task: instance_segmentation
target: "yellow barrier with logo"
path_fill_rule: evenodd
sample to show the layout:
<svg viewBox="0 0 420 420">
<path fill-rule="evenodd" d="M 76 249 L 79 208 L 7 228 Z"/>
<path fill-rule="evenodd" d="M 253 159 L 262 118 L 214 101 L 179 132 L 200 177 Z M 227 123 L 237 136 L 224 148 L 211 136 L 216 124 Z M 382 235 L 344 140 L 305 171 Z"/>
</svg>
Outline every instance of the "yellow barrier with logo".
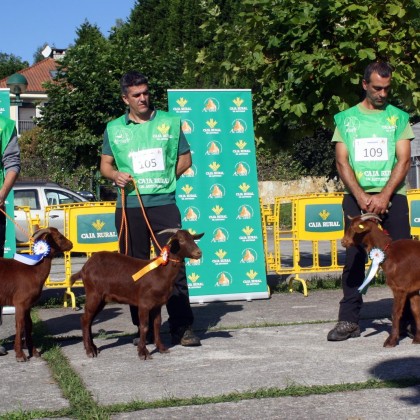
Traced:
<svg viewBox="0 0 420 420">
<path fill-rule="evenodd" d="M 305 280 L 300 277 L 301 274 L 308 274 L 341 271 L 344 263 L 340 264 L 339 243 L 344 234 L 344 223 L 341 204 L 344 193 L 330 193 L 328 194 L 313 194 L 302 196 L 276 197 L 273 206 L 261 204 L 262 223 L 267 271 L 272 271 L 280 275 L 293 275 L 289 281 L 289 288 L 291 292 L 293 280 L 301 282 L 304 295 L 307 296 L 307 285 Z M 410 215 L 411 235 L 420 236 L 420 189 L 407 191 Z M 282 225 L 282 215 L 286 211 L 290 216 L 290 222 L 288 226 Z M 274 241 L 270 244 L 270 235 Z M 344 261 L 344 249 L 341 249 Z M 301 262 L 305 258 L 305 265 Z M 322 245 L 322 252 L 319 251 Z"/>
<path fill-rule="evenodd" d="M 267 271 L 274 271 L 278 274 L 292 274 L 293 276 L 289 281 L 290 291 L 293 281 L 301 282 L 305 296 L 307 296 L 307 285 L 305 280 L 299 276 L 303 273 L 310 273 L 336 271 L 343 267 L 338 264 L 338 250 L 337 241 L 343 237 L 343 216 L 341 204 L 342 200 L 342 193 L 331 193 L 329 194 L 314 194 L 302 196 L 276 197 L 273 209 L 269 211 L 267 206 L 261 206 L 265 209 L 262 213 L 265 243 L 268 244 L 268 231 L 272 229 L 273 244 L 272 248 L 275 252 L 271 252 L 266 248 Z M 321 261 L 321 255 L 325 260 L 325 250 L 320 254 L 319 247 L 321 242 L 326 242 L 329 247 L 329 258 L 325 261 Z M 289 227 L 283 226 L 284 212 L 290 215 Z M 306 264 L 301 264 L 304 258 Z"/>
<path fill-rule="evenodd" d="M 115 227 L 115 202 L 84 202 L 79 203 L 51 206 L 47 207 L 45 220 L 49 220 L 48 213 L 52 210 L 63 210 L 64 216 L 64 234 L 73 244 L 73 249 L 69 252 L 64 252 L 64 262 L 65 276 L 64 280 L 52 280 L 50 275 L 44 285 L 48 287 L 66 287 L 64 305 L 67 308 L 67 298 L 70 297 L 73 309 L 76 307 L 75 296 L 71 290 L 70 279 L 72 272 L 72 256 L 76 253 L 86 254 L 87 258 L 94 252 L 101 251 L 118 251 L 118 234 Z M 82 281 L 77 281 L 74 286 L 83 286 Z"/>
</svg>

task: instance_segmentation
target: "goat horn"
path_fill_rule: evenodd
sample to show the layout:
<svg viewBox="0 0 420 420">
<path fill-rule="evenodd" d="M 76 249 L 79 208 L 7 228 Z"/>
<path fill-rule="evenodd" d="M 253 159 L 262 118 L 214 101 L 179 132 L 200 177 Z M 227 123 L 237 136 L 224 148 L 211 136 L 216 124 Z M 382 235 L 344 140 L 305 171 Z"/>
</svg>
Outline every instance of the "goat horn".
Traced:
<svg viewBox="0 0 420 420">
<path fill-rule="evenodd" d="M 361 215 L 360 220 L 363 221 L 370 219 L 375 219 L 379 221 L 383 221 L 382 220 L 377 214 L 373 213 L 366 213 Z"/>
<path fill-rule="evenodd" d="M 170 233 L 174 234 L 178 232 L 181 229 L 177 228 L 171 228 L 169 229 L 165 229 L 157 233 L 159 235 L 165 233 Z"/>
<path fill-rule="evenodd" d="M 51 229 L 49 228 L 43 228 L 45 229 L 41 229 L 35 232 L 32 236 L 32 237 L 34 240 L 36 239 L 43 234 L 47 233 L 51 233 Z"/>
</svg>

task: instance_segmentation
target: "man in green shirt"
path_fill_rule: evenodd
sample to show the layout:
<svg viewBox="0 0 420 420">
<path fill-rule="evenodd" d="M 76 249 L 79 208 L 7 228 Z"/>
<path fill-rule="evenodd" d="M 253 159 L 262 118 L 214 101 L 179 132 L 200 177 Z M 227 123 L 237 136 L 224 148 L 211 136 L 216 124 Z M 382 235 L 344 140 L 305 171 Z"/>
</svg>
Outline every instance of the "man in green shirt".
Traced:
<svg viewBox="0 0 420 420">
<path fill-rule="evenodd" d="M 0 214 L 0 257 L 3 257 L 4 253 L 4 248 L 6 236 L 6 217 L 3 211 L 5 211 L 5 201 L 15 182 L 18 177 L 20 170 L 20 152 L 17 140 L 17 134 L 15 125 L 15 121 L 12 120 L 3 116 L 0 116 L 0 141 L 1 153 L 0 190 L 0 208 L 3 210 Z M 0 346 L 0 356 L 7 354 L 6 349 L 2 346 Z M 1 322 L 1 313 L 2 309 L 0 306 L 0 324 Z"/>
<path fill-rule="evenodd" d="M 388 63 L 376 62 L 367 66 L 362 83 L 365 93 L 365 97 L 362 102 L 347 110 L 335 115 L 336 129 L 332 140 L 335 144 L 337 170 L 346 188 L 343 204 L 345 227 L 348 228 L 348 216 L 355 216 L 363 212 L 375 213 L 383 218 L 382 224 L 393 240 L 410 238 L 409 212 L 406 194 L 405 179 L 410 167 L 411 149 L 410 142 L 414 137 L 409 121 L 409 115 L 386 102 L 391 86 L 392 69 Z M 358 289 L 364 281 L 366 254 L 363 248 L 351 247 L 346 250 L 346 260 L 342 277 L 343 297 L 340 302 L 338 324 L 328 333 L 327 340 L 332 341 L 340 341 L 360 336 L 359 317 L 363 301 L 362 296 Z M 407 307 L 404 316 L 407 322 L 410 313 Z"/>
<path fill-rule="evenodd" d="M 143 74 L 131 70 L 121 78 L 122 99 L 129 109 L 126 114 L 108 123 L 104 136 L 100 168 L 102 175 L 114 182 L 119 189 L 115 217 L 117 229 L 120 233 L 124 213 L 127 220 L 127 248 L 124 234 L 120 239 L 120 252 L 141 259 L 149 259 L 151 234 L 147 222 L 149 222 L 154 235 L 160 246 L 164 246 L 172 234 L 158 234 L 165 229 L 181 228 L 181 216 L 175 200 L 176 181 L 192 164 L 189 145 L 182 131 L 179 117 L 154 109 L 150 101 L 148 80 Z M 184 346 L 197 346 L 201 344 L 199 339 L 192 330 L 193 316 L 189 301 L 189 295 L 185 267 L 182 267 L 176 281 L 173 292 L 166 305 L 169 317 L 168 321 L 173 344 L 180 344 Z M 133 324 L 139 325 L 138 308 L 130 305 Z M 147 219 L 143 215 L 136 192 L 133 188 L 133 180 L 137 186 L 141 196 Z M 126 201 L 122 203 L 121 188 L 125 191 Z M 152 334 L 148 334 L 150 342 Z"/>
</svg>

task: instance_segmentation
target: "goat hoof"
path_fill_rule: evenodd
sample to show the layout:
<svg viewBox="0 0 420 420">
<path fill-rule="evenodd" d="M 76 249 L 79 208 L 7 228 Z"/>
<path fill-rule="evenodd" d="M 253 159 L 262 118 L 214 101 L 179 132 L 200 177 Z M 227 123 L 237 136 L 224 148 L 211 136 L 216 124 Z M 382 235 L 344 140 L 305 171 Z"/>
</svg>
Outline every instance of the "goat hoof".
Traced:
<svg viewBox="0 0 420 420">
<path fill-rule="evenodd" d="M 383 347 L 390 348 L 395 347 L 397 344 L 397 340 L 391 340 L 389 337 L 384 343 Z"/>
<path fill-rule="evenodd" d="M 97 357 L 98 353 L 97 351 L 87 351 L 86 353 L 89 358 L 93 358 Z"/>
<path fill-rule="evenodd" d="M 36 357 L 37 358 L 41 357 L 41 353 L 37 350 L 35 348 L 30 356 L 32 357 Z"/>
<path fill-rule="evenodd" d="M 156 347 L 160 354 L 161 353 L 168 353 L 171 351 L 167 348 L 165 347 L 159 347 L 161 348 Z"/>
<path fill-rule="evenodd" d="M 26 362 L 28 360 L 26 356 L 17 357 L 16 355 L 16 361 L 19 362 Z"/>
<path fill-rule="evenodd" d="M 412 344 L 420 344 L 420 339 L 414 338 L 412 342 Z"/>
<path fill-rule="evenodd" d="M 153 358 L 150 353 L 146 350 L 145 352 L 138 352 L 139 358 L 143 360 L 153 359 Z"/>
</svg>

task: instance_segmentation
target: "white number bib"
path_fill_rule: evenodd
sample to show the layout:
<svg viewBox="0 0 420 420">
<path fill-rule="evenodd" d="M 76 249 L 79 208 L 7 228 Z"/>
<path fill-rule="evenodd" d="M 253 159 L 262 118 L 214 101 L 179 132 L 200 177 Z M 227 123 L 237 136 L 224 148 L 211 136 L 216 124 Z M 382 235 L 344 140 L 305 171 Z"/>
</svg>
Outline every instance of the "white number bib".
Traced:
<svg viewBox="0 0 420 420">
<path fill-rule="evenodd" d="M 386 138 L 362 138 L 360 139 L 355 139 L 354 143 L 355 151 L 355 161 L 388 161 L 388 149 L 387 145 L 388 139 Z"/>
<path fill-rule="evenodd" d="M 156 171 L 164 171 L 165 167 L 162 150 L 161 148 L 153 148 L 151 149 L 147 149 L 135 152 L 130 152 L 129 156 L 132 160 L 132 166 L 135 174 L 140 174 L 145 172 Z"/>
</svg>

